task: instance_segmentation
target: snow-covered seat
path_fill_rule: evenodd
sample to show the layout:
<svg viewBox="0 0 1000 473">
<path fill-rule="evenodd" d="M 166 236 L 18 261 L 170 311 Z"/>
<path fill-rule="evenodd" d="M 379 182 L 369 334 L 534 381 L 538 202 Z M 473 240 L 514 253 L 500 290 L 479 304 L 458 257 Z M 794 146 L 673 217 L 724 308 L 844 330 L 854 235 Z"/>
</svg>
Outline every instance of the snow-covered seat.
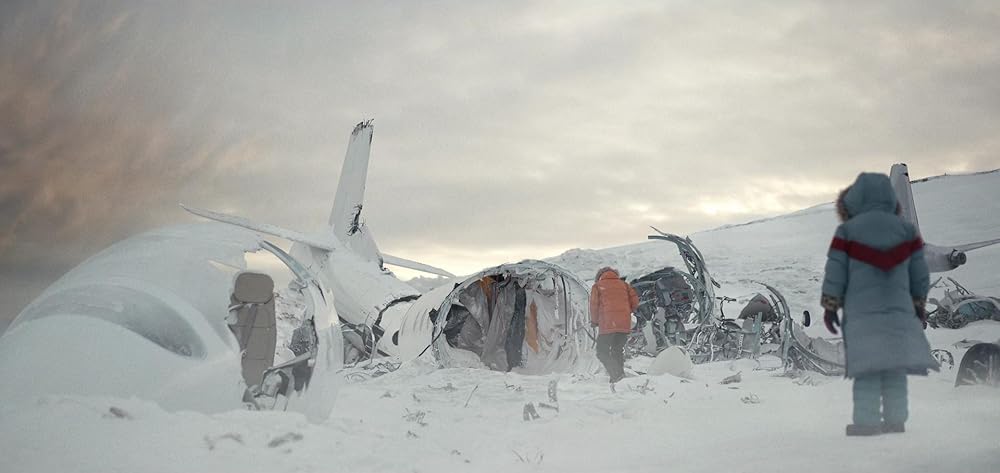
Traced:
<svg viewBox="0 0 1000 473">
<path fill-rule="evenodd" d="M 273 365 L 276 342 L 276 332 L 274 290 L 273 280 L 266 274 L 242 272 L 235 279 L 233 292 L 231 296 L 230 314 L 227 320 L 230 328 L 238 340 L 242 355 L 242 373 L 247 386 L 260 385 L 264 371 Z"/>
</svg>

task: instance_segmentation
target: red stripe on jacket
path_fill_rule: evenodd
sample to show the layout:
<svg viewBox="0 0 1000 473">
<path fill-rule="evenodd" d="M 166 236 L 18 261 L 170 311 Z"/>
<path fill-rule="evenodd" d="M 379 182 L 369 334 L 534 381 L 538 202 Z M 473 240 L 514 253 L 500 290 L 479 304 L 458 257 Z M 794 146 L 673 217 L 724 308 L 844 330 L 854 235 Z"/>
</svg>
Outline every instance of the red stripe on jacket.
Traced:
<svg viewBox="0 0 1000 473">
<path fill-rule="evenodd" d="M 834 237 L 831 243 L 830 249 L 845 252 L 849 257 L 876 267 L 887 272 L 908 259 L 914 253 L 923 248 L 923 240 L 919 237 L 902 243 L 888 250 L 880 250 L 858 242 Z"/>
</svg>

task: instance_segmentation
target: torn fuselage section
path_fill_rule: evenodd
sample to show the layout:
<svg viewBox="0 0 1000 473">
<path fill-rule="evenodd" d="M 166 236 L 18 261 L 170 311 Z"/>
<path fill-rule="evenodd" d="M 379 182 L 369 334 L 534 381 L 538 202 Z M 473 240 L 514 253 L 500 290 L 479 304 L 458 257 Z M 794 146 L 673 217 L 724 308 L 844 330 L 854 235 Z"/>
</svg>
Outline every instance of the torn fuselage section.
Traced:
<svg viewBox="0 0 1000 473">
<path fill-rule="evenodd" d="M 342 366 L 344 351 L 340 325 L 333 306 L 333 296 L 317 276 L 298 260 L 274 244 L 263 239 L 261 246 L 283 263 L 293 276 L 286 291 L 273 293 L 273 283 L 269 275 L 246 272 L 241 273 L 235 278 L 229 319 L 230 325 L 240 344 L 246 388 L 243 399 L 247 406 L 256 409 L 287 409 L 292 398 L 303 399 L 316 372 L 327 373 Z M 233 322 L 239 323 L 241 312 L 249 312 L 244 325 L 250 327 L 249 332 L 237 330 Z M 283 299 L 281 323 L 275 319 L 275 299 Z M 258 344 L 257 348 L 250 344 L 254 339 Z M 322 399 L 320 404 L 331 401 Z"/>
<path fill-rule="evenodd" d="M 514 371 L 526 374 L 538 374 L 572 371 L 592 351 L 593 337 L 588 322 L 589 291 L 581 281 L 564 269 L 547 262 L 528 260 L 518 263 L 502 265 L 485 270 L 450 288 L 439 304 L 427 314 L 433 323 L 432 344 L 435 356 L 441 365 L 447 367 L 484 367 L 499 371 Z"/>
<path fill-rule="evenodd" d="M 940 278 L 932 284 L 931 288 L 943 288 L 944 294 L 941 298 L 929 298 L 928 303 L 935 308 L 928 311 L 928 325 L 935 328 L 946 328 L 955 329 L 963 327 L 969 323 L 981 320 L 993 320 L 1000 321 L 1000 298 L 980 295 L 974 293 L 963 286 L 950 276 L 946 278 Z"/>
<path fill-rule="evenodd" d="M 420 294 L 406 294 L 395 298 L 376 308 L 377 312 L 372 323 L 352 323 L 341 319 L 342 330 L 345 342 L 344 349 L 344 361 L 349 364 L 354 363 L 377 356 L 390 356 L 396 352 L 386 352 L 388 346 L 399 346 L 398 331 L 388 334 L 390 339 L 383 341 L 387 334 L 386 326 L 388 321 L 387 314 L 391 315 L 398 310 L 406 310 L 416 301 L 422 297 Z"/>
<path fill-rule="evenodd" d="M 648 238 L 669 241 L 676 244 L 688 272 L 668 266 L 630 281 L 640 295 L 640 305 L 637 311 L 637 324 L 626 345 L 626 353 L 637 354 L 642 353 L 655 354 L 674 345 L 683 348 L 694 363 L 701 363 L 772 354 L 781 357 L 786 368 L 808 370 L 830 375 L 844 374 L 844 352 L 842 343 L 807 336 L 801 325 L 792 319 L 787 301 L 777 288 L 757 280 L 764 290 L 746 298 L 746 302 L 736 319 L 725 318 L 724 313 L 714 314 L 716 299 L 735 302 L 735 298 L 715 297 L 714 289 L 721 286 L 710 277 L 702 255 L 690 239 L 662 232 L 654 228 L 657 234 Z"/>
<path fill-rule="evenodd" d="M 626 343 L 626 356 L 642 354 L 655 355 L 672 346 L 679 346 L 688 350 L 695 362 L 715 361 L 717 351 L 720 356 L 736 357 L 737 343 L 728 343 L 737 336 L 731 333 L 739 330 L 737 324 L 718 321 L 714 314 L 715 302 L 714 288 L 720 287 L 710 276 L 703 257 L 690 238 L 667 233 L 654 228 L 658 235 L 649 235 L 648 239 L 668 241 L 676 245 L 686 270 L 668 266 L 629 281 L 639 296 L 639 305 L 635 312 L 636 323 Z"/>
<path fill-rule="evenodd" d="M 691 306 L 686 314 L 680 314 L 684 317 L 684 322 L 706 324 L 712 321 L 715 304 L 714 288 L 720 287 L 718 283 L 712 279 L 707 269 L 704 258 L 698 249 L 694 245 L 690 238 L 662 232 L 654 227 L 650 227 L 658 234 L 648 236 L 649 239 L 669 241 L 675 244 L 678 248 L 679 253 L 687 269 L 682 275 L 690 287 L 690 290 L 694 296 L 690 302 Z"/>
<path fill-rule="evenodd" d="M 641 335 L 639 340 L 642 346 L 632 346 L 630 351 L 643 351 L 654 355 L 671 345 L 679 345 L 681 334 L 690 320 L 697 320 L 696 294 L 691 282 L 691 275 L 678 270 L 671 265 L 629 281 L 630 285 L 635 289 L 639 298 L 639 305 L 635 311 L 636 323 L 634 331 Z"/>
</svg>

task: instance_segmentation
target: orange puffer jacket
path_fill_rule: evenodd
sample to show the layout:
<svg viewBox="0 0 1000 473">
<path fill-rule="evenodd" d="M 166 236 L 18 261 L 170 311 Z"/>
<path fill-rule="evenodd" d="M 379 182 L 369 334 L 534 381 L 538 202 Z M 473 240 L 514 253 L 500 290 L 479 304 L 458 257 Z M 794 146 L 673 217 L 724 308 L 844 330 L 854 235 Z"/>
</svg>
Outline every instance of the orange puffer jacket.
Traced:
<svg viewBox="0 0 1000 473">
<path fill-rule="evenodd" d="M 622 333 L 629 333 L 631 329 L 631 313 L 637 308 L 639 301 L 636 291 L 627 283 L 619 278 L 618 273 L 612 269 L 601 274 L 600 279 L 592 286 L 590 298 L 590 311 L 592 323 L 599 325 L 599 334 Z"/>
</svg>

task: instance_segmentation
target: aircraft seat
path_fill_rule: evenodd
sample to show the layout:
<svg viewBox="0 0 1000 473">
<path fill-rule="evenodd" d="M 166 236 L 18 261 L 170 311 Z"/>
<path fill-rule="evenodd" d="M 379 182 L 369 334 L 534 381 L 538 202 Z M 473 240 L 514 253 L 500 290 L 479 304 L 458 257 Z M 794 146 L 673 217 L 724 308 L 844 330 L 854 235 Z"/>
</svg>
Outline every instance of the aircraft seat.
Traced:
<svg viewBox="0 0 1000 473">
<path fill-rule="evenodd" d="M 247 386 L 260 385 L 264 371 L 273 365 L 276 342 L 276 331 L 274 289 L 273 280 L 266 274 L 247 272 L 242 272 L 235 279 L 230 308 L 229 327 L 238 340 L 242 356 L 242 373 Z"/>
</svg>

